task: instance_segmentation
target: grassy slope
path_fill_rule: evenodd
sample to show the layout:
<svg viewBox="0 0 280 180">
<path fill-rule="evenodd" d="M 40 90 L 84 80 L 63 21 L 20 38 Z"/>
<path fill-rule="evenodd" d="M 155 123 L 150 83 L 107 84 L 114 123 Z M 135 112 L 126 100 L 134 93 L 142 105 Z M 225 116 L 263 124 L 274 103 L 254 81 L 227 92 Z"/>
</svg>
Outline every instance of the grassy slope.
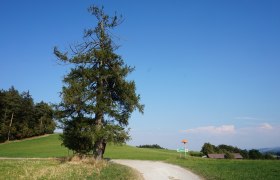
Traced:
<svg viewBox="0 0 280 180">
<path fill-rule="evenodd" d="M 167 150 L 142 149 L 129 146 L 116 146 L 110 145 L 106 148 L 105 157 L 116 159 L 130 159 L 153 160 L 161 160 L 187 168 L 201 175 L 207 179 L 280 179 L 280 161 L 268 161 L 260 160 L 262 161 L 244 160 L 218 160 L 189 157 L 186 159 L 180 159 L 175 151 Z M 0 145 L 0 156 L 19 157 L 56 157 L 65 156 L 69 153 L 65 148 L 61 147 L 58 139 L 58 135 L 53 135 L 39 139 L 36 139 Z"/>
<path fill-rule="evenodd" d="M 109 164 L 104 168 L 100 171 L 96 170 L 96 166 L 85 164 L 81 164 L 61 163 L 55 160 L 0 160 L 0 179 L 4 178 L 5 179 L 103 179 L 117 179 L 137 179 L 139 175 L 132 170 L 132 169 L 125 166 L 113 164 Z M 40 138 L 0 144 L 0 157 L 37 157 L 41 158 L 52 157 L 63 157 L 68 156 L 68 150 L 61 145 L 58 134 L 54 134 L 49 136 Z M 71 156 L 71 151 L 69 153 Z"/>
<path fill-rule="evenodd" d="M 39 138 L 20 141 L 16 142 L 12 142 L 3 144 L 0 144 L 0 157 L 43 157 L 41 158 L 50 157 L 63 157 L 68 155 L 68 150 L 62 146 L 61 145 L 58 134 L 54 134 L 46 137 Z"/>
<path fill-rule="evenodd" d="M 161 160 L 163 161 L 170 158 L 174 158 L 178 156 L 177 155 L 176 151 L 158 149 L 138 148 L 126 145 L 120 146 L 109 145 L 106 149 L 104 156 L 107 158 L 118 159 L 129 159 L 148 160 Z"/>
</svg>

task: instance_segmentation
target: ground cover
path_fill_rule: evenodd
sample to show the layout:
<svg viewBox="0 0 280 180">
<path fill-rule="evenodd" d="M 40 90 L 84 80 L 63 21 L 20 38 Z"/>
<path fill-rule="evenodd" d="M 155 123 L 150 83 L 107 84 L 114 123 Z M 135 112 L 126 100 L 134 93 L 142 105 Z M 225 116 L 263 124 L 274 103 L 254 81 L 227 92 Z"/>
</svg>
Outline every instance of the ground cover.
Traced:
<svg viewBox="0 0 280 180">
<path fill-rule="evenodd" d="M 280 179 L 280 161 L 274 160 L 231 160 L 223 159 L 219 160 L 215 159 L 210 159 L 193 157 L 189 157 L 185 159 L 181 158 L 172 158 L 165 161 L 169 163 L 175 164 L 188 169 L 200 175 L 206 179 L 212 180 L 217 179 L 223 179 L 232 180 L 241 179 L 245 179 L 264 180 L 262 179 L 271 180 Z"/>
<path fill-rule="evenodd" d="M 0 145 L 0 157 L 37 157 L 41 158 L 56 157 L 63 157 L 68 156 L 68 153 L 71 154 L 71 151 L 68 151 L 65 147 L 61 146 L 61 142 L 59 139 L 59 134 L 55 134 L 44 137 L 38 138 L 12 142 L 1 144 Z"/>
<path fill-rule="evenodd" d="M 155 160 L 163 161 L 181 166 L 190 170 L 206 179 L 280 179 L 280 160 L 226 160 L 228 159 L 219 160 L 196 157 L 179 158 L 179 154 L 173 150 L 138 148 L 126 145 L 120 146 L 112 145 L 108 145 L 105 154 L 105 158 L 118 159 Z M 17 142 L 2 144 L 0 144 L 0 157 L 62 157 L 68 155 L 68 150 L 60 145 L 59 136 L 57 134 L 46 137 Z M 1 174 L 4 168 L 0 168 Z M 108 173 L 111 171 L 107 172 L 105 169 L 104 172 Z M 48 162 L 40 162 L 44 164 Z M 2 161 L 1 164 L 6 161 Z M 71 156 L 71 151 L 69 153 Z"/>
<path fill-rule="evenodd" d="M 118 180 L 125 179 L 139 179 L 140 176 L 132 169 L 121 165 L 103 162 L 99 163 L 79 162 L 63 162 L 56 160 L 0 160 L 0 170 L 1 174 L 0 179 L 34 179 L 90 179 L 102 180 L 105 179 L 114 179 Z"/>
<path fill-rule="evenodd" d="M 266 179 L 270 180 L 280 179 L 280 161 L 276 160 L 232 160 L 224 159 L 220 160 L 195 157 L 180 158 L 178 153 L 176 151 L 166 150 L 138 148 L 127 146 L 109 146 L 108 150 L 105 155 L 114 159 L 129 159 L 152 160 L 158 160 L 177 165 L 186 168 L 199 175 L 207 179 L 227 179 L 231 180 L 236 179 L 248 179 L 261 180 Z"/>
</svg>

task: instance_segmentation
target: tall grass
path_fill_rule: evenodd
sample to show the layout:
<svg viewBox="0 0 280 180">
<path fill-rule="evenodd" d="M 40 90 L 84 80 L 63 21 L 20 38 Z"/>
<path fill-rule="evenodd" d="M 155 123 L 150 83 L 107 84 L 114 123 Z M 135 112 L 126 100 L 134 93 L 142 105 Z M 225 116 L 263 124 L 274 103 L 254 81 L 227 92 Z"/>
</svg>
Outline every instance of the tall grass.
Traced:
<svg viewBox="0 0 280 180">
<path fill-rule="evenodd" d="M 61 179 L 94 179 L 98 180 L 109 179 L 114 179 L 118 180 L 125 179 L 141 179 L 141 177 L 131 169 L 121 165 L 118 165 L 100 161 L 96 163 L 92 161 L 61 162 L 56 160 L 0 160 L 0 179 L 24 179 L 28 180 L 33 179 L 54 179 L 52 180 Z"/>
</svg>

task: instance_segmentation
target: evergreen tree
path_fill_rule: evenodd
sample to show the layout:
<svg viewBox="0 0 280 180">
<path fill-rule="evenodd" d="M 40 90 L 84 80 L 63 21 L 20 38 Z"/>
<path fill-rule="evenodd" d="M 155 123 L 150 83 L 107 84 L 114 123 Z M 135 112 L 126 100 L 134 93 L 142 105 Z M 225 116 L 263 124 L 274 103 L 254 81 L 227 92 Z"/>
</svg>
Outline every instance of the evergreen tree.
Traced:
<svg viewBox="0 0 280 180">
<path fill-rule="evenodd" d="M 21 105 L 22 99 L 18 91 L 12 86 L 5 94 L 4 102 L 5 106 L 5 113 L 3 121 L 4 125 L 3 134 L 5 136 L 7 136 L 7 140 L 20 138 L 21 136 L 17 133 L 17 129 L 19 129 L 18 125 L 20 124 L 19 119 L 20 121 L 20 117 Z"/>
<path fill-rule="evenodd" d="M 34 133 L 34 125 L 35 121 L 34 114 L 34 104 L 33 99 L 29 92 L 29 91 L 25 92 L 22 92 L 21 95 L 21 99 L 19 115 L 16 119 L 17 119 L 16 123 L 17 131 L 17 138 L 20 139 L 28 137 L 31 137 L 35 135 L 39 135 Z"/>
<path fill-rule="evenodd" d="M 84 42 L 76 46 L 71 48 L 71 54 L 61 52 L 55 47 L 54 52 L 60 61 L 74 65 L 70 72 L 64 77 L 64 84 L 61 94 L 62 99 L 60 104 L 57 105 L 57 118 L 58 118 L 63 130 L 62 140 L 64 145 L 70 149 L 80 154 L 86 154 L 92 152 L 96 159 L 102 159 L 106 146 L 107 142 L 123 143 L 130 138 L 125 128 L 128 124 L 131 113 L 136 109 L 143 113 L 143 105 L 140 104 L 140 96 L 136 94 L 135 89 L 136 89 L 134 81 L 127 81 L 126 76 L 134 70 L 131 67 L 126 65 L 121 57 L 114 51 L 118 48 L 113 42 L 110 30 L 114 29 L 121 21 L 120 17 L 115 15 L 111 17 L 104 13 L 103 7 L 99 8 L 95 6 L 91 6 L 88 11 L 97 18 L 97 25 L 95 28 L 86 30 L 84 34 Z"/>
<path fill-rule="evenodd" d="M 52 108 L 46 103 L 42 101 L 41 102 L 36 104 L 34 109 L 35 109 L 34 119 L 36 120 L 34 124 L 33 125 L 35 131 L 37 135 L 50 134 L 55 130 L 56 125 L 54 121 L 53 120 L 54 113 Z"/>
<path fill-rule="evenodd" d="M 0 142 L 9 141 L 9 140 L 20 139 L 40 135 L 47 133 L 53 133 L 55 128 L 55 124 L 53 120 L 53 111 L 52 107 L 47 104 L 43 102 L 36 104 L 35 105 L 32 97 L 29 92 L 30 91 L 19 93 L 13 86 L 8 90 L 0 90 Z"/>
</svg>

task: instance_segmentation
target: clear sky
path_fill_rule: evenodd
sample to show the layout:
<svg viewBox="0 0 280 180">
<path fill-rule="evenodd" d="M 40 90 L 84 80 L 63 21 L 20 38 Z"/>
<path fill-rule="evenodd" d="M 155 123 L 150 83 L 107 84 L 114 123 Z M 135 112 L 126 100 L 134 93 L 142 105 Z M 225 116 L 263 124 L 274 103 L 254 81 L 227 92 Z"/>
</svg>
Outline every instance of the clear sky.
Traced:
<svg viewBox="0 0 280 180">
<path fill-rule="evenodd" d="M 116 11 L 124 16 L 125 20 L 114 33 L 121 48 L 117 51 L 122 56 L 126 63 L 137 68 L 128 78 L 136 81 L 137 91 L 141 96 L 145 109 L 144 115 L 134 113 L 130 121 L 131 133 L 133 140 L 128 143 L 133 145 L 148 144 L 158 144 L 164 147 L 174 149 L 182 146 L 180 142 L 184 138 L 189 140 L 189 149 L 199 150 L 205 141 L 216 145 L 224 143 L 242 148 L 255 148 L 280 146 L 280 12 L 280 0 L 236 0 L 232 1 L 220 0 L 160 0 L 156 1 L 144 0 L 139 1 L 123 0 L 116 1 L 70 0 L 24 0 L 0 0 L 0 89 L 7 89 L 13 85 L 20 91 L 25 91 L 29 90 L 36 102 L 43 100 L 47 102 L 56 103 L 60 101 L 59 95 L 62 85 L 62 77 L 69 71 L 67 67 L 59 65 L 53 53 L 53 47 L 57 46 L 63 50 L 68 49 L 69 45 L 82 41 L 83 29 L 95 26 L 96 20 L 86 10 L 91 4 L 104 5 L 107 12 L 112 14 Z"/>
</svg>

